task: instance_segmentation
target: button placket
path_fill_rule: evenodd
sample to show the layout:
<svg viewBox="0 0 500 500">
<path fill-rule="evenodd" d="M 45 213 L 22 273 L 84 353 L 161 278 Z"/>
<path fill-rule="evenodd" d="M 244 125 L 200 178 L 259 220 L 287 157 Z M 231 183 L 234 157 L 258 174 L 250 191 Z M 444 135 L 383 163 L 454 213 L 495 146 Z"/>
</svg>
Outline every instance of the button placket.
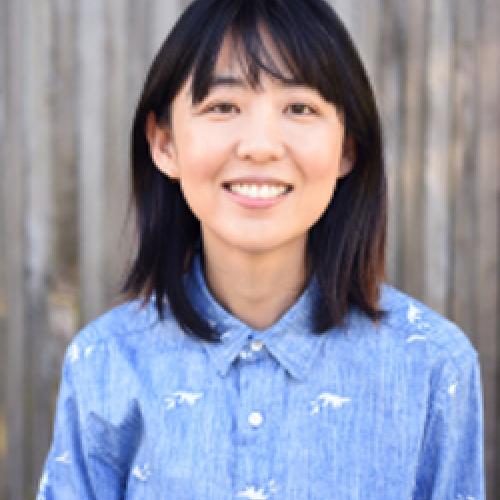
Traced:
<svg viewBox="0 0 500 500">
<path fill-rule="evenodd" d="M 265 458 L 263 458 L 263 451 L 269 440 L 268 429 L 266 425 L 267 397 L 263 390 L 263 367 L 258 363 L 248 360 L 239 364 L 239 392 L 240 400 L 236 410 L 238 415 L 237 422 L 237 446 L 236 450 L 237 456 L 237 467 L 238 475 L 248 487 L 248 478 L 255 479 L 262 475 L 262 468 L 266 468 Z M 248 339 L 244 349 L 254 358 L 256 354 L 251 350 L 250 345 L 251 339 Z"/>
<path fill-rule="evenodd" d="M 276 372 L 270 368 L 272 361 L 270 357 L 263 352 L 264 342 L 249 335 L 242 351 L 248 353 L 249 358 L 239 364 L 239 392 L 240 400 L 237 410 L 238 414 L 237 423 L 237 463 L 238 475 L 243 481 L 239 492 L 241 497 L 244 493 L 252 493 L 251 498 L 269 498 L 275 492 L 266 489 L 265 483 L 271 462 L 266 455 L 266 451 L 273 441 L 273 437 L 269 433 L 273 430 L 272 405 L 274 398 L 271 393 L 274 387 L 269 378 Z"/>
<path fill-rule="evenodd" d="M 258 383 L 258 379 L 261 374 L 262 367 L 252 361 L 252 359 L 256 354 L 247 347 L 243 352 L 246 352 L 250 358 L 245 361 L 241 366 L 239 385 L 240 389 L 239 426 L 239 431 L 242 437 L 248 445 L 252 444 L 254 446 L 263 439 L 262 432 L 264 432 L 265 416 L 265 402 L 262 398 L 261 384 Z"/>
</svg>

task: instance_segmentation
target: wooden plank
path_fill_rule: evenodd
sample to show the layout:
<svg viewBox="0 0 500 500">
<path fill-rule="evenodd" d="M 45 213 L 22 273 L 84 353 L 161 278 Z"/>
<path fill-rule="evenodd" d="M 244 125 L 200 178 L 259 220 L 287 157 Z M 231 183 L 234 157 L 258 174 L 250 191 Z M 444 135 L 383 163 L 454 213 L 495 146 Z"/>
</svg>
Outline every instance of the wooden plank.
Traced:
<svg viewBox="0 0 500 500">
<path fill-rule="evenodd" d="M 477 312 L 477 337 L 481 359 L 485 401 L 485 424 L 486 459 L 488 470 L 488 486 L 489 498 L 495 498 L 498 492 L 499 484 L 500 461 L 498 455 L 500 448 L 500 439 L 498 424 L 499 356 L 499 336 L 500 332 L 499 315 L 499 273 L 498 248 L 499 240 L 500 148 L 498 142 L 500 127 L 499 107 L 500 103 L 500 82 L 498 70 L 500 66 L 500 38 L 498 28 L 500 21 L 500 7 L 496 0 L 482 0 L 481 5 L 481 18 L 479 31 L 481 38 L 481 45 L 479 53 L 479 118 L 478 171 L 476 188 L 478 236 L 477 243 L 477 269 L 475 290 L 479 298 Z"/>
<path fill-rule="evenodd" d="M 366 70 L 373 86 L 374 90 L 378 91 L 379 82 L 381 77 L 380 59 L 381 39 L 382 30 L 381 27 L 386 18 L 391 18 L 393 13 L 392 9 L 386 4 L 387 10 L 384 9 L 384 0 L 351 0 L 353 19 L 352 30 L 352 34 Z"/>
<path fill-rule="evenodd" d="M 0 476 L 0 499 L 6 498 L 6 417 L 6 385 L 7 375 L 6 362 L 7 330 L 6 315 L 7 311 L 6 302 L 6 293 L 7 289 L 6 276 L 7 271 L 6 266 L 6 225 L 4 193 L 5 189 L 0 186 L 0 309 L 0 345 L 4 346 L 0 351 Z M 7 160 L 6 150 L 7 146 L 6 137 L 7 132 L 6 119 L 6 111 L 7 99 L 6 92 L 7 82 L 6 59 L 7 53 L 4 48 L 8 45 L 8 39 L 7 6 L 5 2 L 0 2 L 0 45 L 2 49 L 0 53 L 0 161 L 2 176 L 4 172 L 3 168 Z"/>
<path fill-rule="evenodd" d="M 453 127 L 451 144 L 452 164 L 451 214 L 453 263 L 451 274 L 450 316 L 456 322 L 473 338 L 477 328 L 475 317 L 477 306 L 477 298 L 474 288 L 469 285 L 474 282 L 476 270 L 477 224 L 475 189 L 477 171 L 476 166 L 477 153 L 478 105 L 477 93 L 478 83 L 477 31 L 478 13 L 478 3 L 460 0 L 456 3 L 455 22 L 455 41 L 453 71 Z"/>
<path fill-rule="evenodd" d="M 54 290 L 64 290 L 66 294 L 69 288 L 74 288 L 78 283 L 78 242 L 79 238 L 78 209 L 78 178 L 77 159 L 78 145 L 77 132 L 78 100 L 78 62 L 75 56 L 77 52 L 77 3 L 64 0 L 57 0 L 53 3 L 54 15 L 53 70 L 54 74 L 53 111 L 54 115 L 52 127 L 52 134 L 54 138 L 53 156 L 54 160 L 53 170 L 54 224 Z"/>
<path fill-rule="evenodd" d="M 25 78 L 23 130 L 26 141 L 27 161 L 25 179 L 27 190 L 26 219 L 26 286 L 26 355 L 28 362 L 26 396 L 28 404 L 26 417 L 26 437 L 29 450 L 26 466 L 26 486 L 29 498 L 33 496 L 40 477 L 50 437 L 51 412 L 50 401 L 44 393 L 51 383 L 50 354 L 48 319 L 48 304 L 49 286 L 52 268 L 52 167 L 53 163 L 51 126 L 53 121 L 51 93 L 52 89 L 52 12 L 48 3 L 35 0 L 27 0 L 25 40 L 26 45 L 24 74 Z M 40 124 L 33 128 L 33 123 Z"/>
<path fill-rule="evenodd" d="M 78 53 L 79 73 L 79 100 L 78 123 L 79 146 L 78 155 L 80 244 L 81 324 L 86 323 L 103 311 L 104 297 L 104 240 L 105 228 L 103 223 L 105 211 L 106 190 L 104 173 L 105 167 L 105 149 L 108 139 L 105 128 L 106 99 L 106 51 L 105 4 L 99 0 L 86 0 L 78 3 L 79 35 Z"/>
<path fill-rule="evenodd" d="M 450 105 L 452 46 L 452 0 L 443 0 L 439 2 L 430 2 L 429 62 L 428 60 L 427 99 L 428 112 L 426 124 L 424 159 L 424 172 L 425 222 L 424 227 L 425 255 L 424 274 L 425 278 L 424 301 L 438 312 L 445 314 L 449 294 L 450 256 L 449 234 L 450 230 L 448 208 L 449 198 L 448 194 L 449 184 L 451 110 Z"/>
<path fill-rule="evenodd" d="M 422 269 L 424 264 L 423 231 L 422 217 L 423 213 L 422 200 L 423 176 L 422 172 L 423 158 L 424 126 L 426 119 L 426 109 L 424 105 L 424 89 L 426 74 L 426 35 L 428 23 L 428 2 L 420 0 L 398 0 L 405 23 L 404 28 L 406 36 L 404 42 L 406 58 L 405 80 L 403 140 L 404 148 L 402 164 L 402 191 L 401 195 L 402 217 L 400 228 L 401 236 L 401 287 L 407 292 L 416 297 L 422 298 L 424 286 Z"/>
<path fill-rule="evenodd" d="M 130 3 L 126 0 L 112 0 L 106 3 L 105 16 L 107 20 L 106 27 L 107 50 L 105 115 L 104 132 L 106 137 L 105 162 L 105 169 L 102 175 L 106 186 L 105 212 L 102 214 L 105 231 L 102 235 L 104 241 L 105 263 L 102 279 L 104 283 L 104 299 L 103 308 L 108 308 L 118 292 L 131 244 L 130 237 L 124 231 L 125 211 L 128 199 L 129 163 L 129 132 L 131 124 L 133 105 L 128 98 L 127 73 L 130 61 L 128 39 L 129 33 L 128 16 Z"/>
<path fill-rule="evenodd" d="M 53 212 L 52 277 L 48 308 L 50 341 L 46 345 L 51 347 L 45 354 L 44 369 L 45 377 L 49 380 L 42 394 L 51 405 L 53 415 L 64 351 L 71 338 L 76 334 L 77 327 L 79 293 L 79 258 L 78 185 L 79 187 L 77 161 L 79 144 L 77 138 L 78 96 L 77 19 L 77 2 L 67 2 L 67 0 L 54 0 L 53 5 L 53 38 L 52 51 L 53 55 L 52 68 L 54 87 L 52 98 L 52 127 L 51 134 L 53 138 L 52 195 Z M 53 416 L 50 426 L 50 436 L 52 436 Z"/>
<path fill-rule="evenodd" d="M 139 98 L 145 78 L 146 72 L 152 59 L 152 53 L 150 36 L 149 32 L 151 28 L 151 16 L 152 0 L 147 0 L 140 3 L 133 0 L 129 0 L 128 11 L 128 25 L 127 29 L 128 39 L 128 63 L 129 67 L 128 76 L 129 102 L 136 104 Z"/>
<path fill-rule="evenodd" d="M 403 139 L 403 97 L 404 93 L 403 80 L 403 41 L 401 37 L 402 25 L 401 5 L 393 0 L 384 0 L 380 8 L 386 14 L 382 19 L 380 27 L 380 44 L 377 75 L 377 97 L 383 125 L 389 203 L 388 216 L 387 268 L 388 280 L 399 287 L 402 280 L 401 266 L 402 234 L 401 228 L 402 200 L 401 194 L 402 182 L 401 166 L 403 151 L 402 147 Z"/>
<path fill-rule="evenodd" d="M 25 239 L 24 234 L 24 209 L 25 205 L 24 178 L 25 163 L 22 119 L 23 113 L 23 62 L 25 6 L 23 2 L 8 2 L 7 13 L 6 107 L 6 119 L 5 152 L 9 161 L 5 163 L 4 172 L 3 195 L 5 218 L 5 237 L 7 242 L 5 255 L 6 261 L 7 301 L 7 325 L 6 366 L 8 374 L 6 392 L 7 420 L 7 458 L 6 462 L 7 498 L 25 498 L 24 490 L 26 457 L 24 420 L 25 414 L 24 392 L 26 363 L 25 356 L 25 319 L 24 270 Z"/>
<path fill-rule="evenodd" d="M 64 351 L 77 329 L 78 293 L 79 280 L 78 275 L 78 242 L 79 238 L 78 205 L 77 135 L 76 130 L 78 112 L 77 65 L 77 29 L 76 15 L 77 3 L 64 0 L 55 0 L 52 4 L 52 54 L 51 67 L 53 92 L 51 97 L 52 177 L 52 201 L 51 285 L 48 297 L 48 317 L 49 337 L 44 347 L 43 378 L 47 381 L 40 393 L 50 407 L 51 414 L 48 432 L 51 440 L 52 435 L 54 411 Z M 39 444 L 44 448 L 39 452 L 42 456 L 47 454 L 49 445 Z"/>
</svg>

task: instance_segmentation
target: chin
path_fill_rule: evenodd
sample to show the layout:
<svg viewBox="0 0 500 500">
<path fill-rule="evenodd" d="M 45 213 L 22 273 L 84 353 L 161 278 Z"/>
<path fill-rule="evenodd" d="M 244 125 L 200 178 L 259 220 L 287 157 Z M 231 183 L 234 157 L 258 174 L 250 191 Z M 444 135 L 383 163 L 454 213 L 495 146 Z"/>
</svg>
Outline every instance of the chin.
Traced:
<svg viewBox="0 0 500 500">
<path fill-rule="evenodd" d="M 234 237 L 226 241 L 229 246 L 238 251 L 256 255 L 259 254 L 263 254 L 278 251 L 284 251 L 288 247 L 295 247 L 305 241 L 305 237 L 300 238 L 300 240 L 296 238 L 288 238 L 278 239 L 274 236 L 273 238 L 255 237 L 250 238 L 246 235 L 239 238 Z"/>
</svg>

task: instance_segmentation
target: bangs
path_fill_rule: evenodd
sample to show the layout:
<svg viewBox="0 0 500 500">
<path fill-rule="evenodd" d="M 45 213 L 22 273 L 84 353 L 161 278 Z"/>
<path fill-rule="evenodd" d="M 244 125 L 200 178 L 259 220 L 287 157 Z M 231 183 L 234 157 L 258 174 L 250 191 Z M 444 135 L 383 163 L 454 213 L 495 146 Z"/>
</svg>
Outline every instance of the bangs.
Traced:
<svg viewBox="0 0 500 500">
<path fill-rule="evenodd" d="M 317 90 L 324 99 L 336 105 L 343 104 L 342 86 L 334 56 L 335 46 L 326 32 L 318 32 L 318 20 L 306 2 L 291 2 L 237 1 L 226 2 L 226 11 L 206 30 L 194 59 L 191 88 L 192 104 L 198 104 L 208 95 L 215 78 L 215 68 L 224 44 L 226 41 L 231 63 L 236 63 L 245 82 L 252 88 L 259 88 L 261 71 L 282 82 L 308 86 Z"/>
</svg>

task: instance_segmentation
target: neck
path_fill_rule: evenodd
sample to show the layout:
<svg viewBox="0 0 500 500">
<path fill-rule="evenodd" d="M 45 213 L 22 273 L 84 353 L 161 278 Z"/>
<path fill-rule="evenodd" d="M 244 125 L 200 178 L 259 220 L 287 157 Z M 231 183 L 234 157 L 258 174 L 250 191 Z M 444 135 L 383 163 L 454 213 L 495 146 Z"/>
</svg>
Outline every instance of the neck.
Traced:
<svg viewBox="0 0 500 500">
<path fill-rule="evenodd" d="M 303 291 L 307 281 L 307 275 L 305 261 L 305 239 L 294 241 L 278 248 L 263 252 L 248 252 L 221 244 L 205 238 L 203 246 L 203 264 L 206 283 L 212 294 L 226 310 L 254 329 L 263 330 L 273 325 L 296 301 Z"/>
</svg>

